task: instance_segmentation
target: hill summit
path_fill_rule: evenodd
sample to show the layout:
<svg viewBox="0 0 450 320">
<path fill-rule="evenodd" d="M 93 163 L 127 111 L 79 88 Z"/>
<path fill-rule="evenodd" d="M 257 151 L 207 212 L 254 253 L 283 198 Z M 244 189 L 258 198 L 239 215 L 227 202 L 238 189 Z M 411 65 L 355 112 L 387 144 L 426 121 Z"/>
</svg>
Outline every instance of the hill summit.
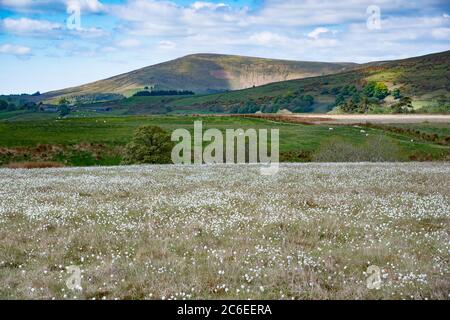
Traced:
<svg viewBox="0 0 450 320">
<path fill-rule="evenodd" d="M 200 94 L 212 93 L 250 88 L 276 82 L 338 73 L 352 69 L 359 65 L 351 63 L 335 63 L 291 61 L 228 55 L 210 54 L 195 54 L 147 67 L 99 81 L 76 87 L 45 93 L 46 99 L 54 99 L 60 97 L 79 97 L 97 94 L 118 94 L 129 96 L 140 90 L 148 89 L 161 90 L 188 90 Z"/>
</svg>

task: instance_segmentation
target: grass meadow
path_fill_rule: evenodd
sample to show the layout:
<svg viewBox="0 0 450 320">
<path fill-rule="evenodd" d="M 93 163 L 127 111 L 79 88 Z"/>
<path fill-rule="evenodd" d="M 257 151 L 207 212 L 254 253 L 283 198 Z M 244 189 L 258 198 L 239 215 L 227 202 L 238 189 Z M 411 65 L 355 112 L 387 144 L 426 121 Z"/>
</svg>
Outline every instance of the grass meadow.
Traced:
<svg viewBox="0 0 450 320">
<path fill-rule="evenodd" d="M 447 163 L 370 164 L 356 163 L 352 164 L 283 164 L 279 173 L 273 176 L 261 176 L 258 166 L 246 165 L 186 166 L 147 166 L 45 169 L 24 170 L 0 169 L 0 298 L 11 299 L 448 299 L 450 287 L 449 255 L 450 167 Z M 81 290 L 70 291 L 65 284 L 70 275 L 65 268 L 69 266 L 78 266 L 81 271 Z M 381 282 L 379 289 L 368 289 L 369 266 L 379 267 Z"/>
<path fill-rule="evenodd" d="M 395 150 L 389 159 L 395 161 L 416 161 L 447 160 L 450 154 L 450 146 L 437 143 L 449 137 L 448 124 L 418 124 L 402 125 L 420 132 L 439 135 L 439 139 L 431 140 L 414 133 L 389 131 L 382 127 L 371 128 L 348 125 L 311 125 L 275 122 L 271 120 L 234 117 L 220 117 L 206 116 L 202 117 L 184 116 L 130 116 L 126 117 L 107 117 L 52 119 L 45 119 L 30 121 L 0 121 L 0 165 L 4 166 L 15 162 L 58 162 L 68 166 L 118 165 L 122 162 L 123 147 L 130 141 L 135 129 L 142 125 L 157 125 L 169 131 L 180 128 L 186 128 L 193 131 L 193 122 L 202 120 L 204 129 L 217 128 L 221 130 L 242 128 L 267 129 L 280 129 L 280 142 L 281 162 L 310 162 L 318 150 L 327 148 L 329 143 L 338 140 L 358 148 L 367 148 L 374 138 L 381 137 L 385 143 L 392 145 Z"/>
</svg>

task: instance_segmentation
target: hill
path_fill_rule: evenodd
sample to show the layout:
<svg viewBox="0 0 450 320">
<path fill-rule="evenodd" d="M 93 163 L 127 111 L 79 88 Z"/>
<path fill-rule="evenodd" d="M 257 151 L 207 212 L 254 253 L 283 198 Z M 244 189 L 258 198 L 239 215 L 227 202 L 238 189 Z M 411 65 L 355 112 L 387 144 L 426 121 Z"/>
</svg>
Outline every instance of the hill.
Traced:
<svg viewBox="0 0 450 320">
<path fill-rule="evenodd" d="M 150 89 L 161 90 L 187 90 L 202 94 L 244 89 L 275 82 L 331 74 L 345 71 L 358 66 L 352 63 L 334 63 L 290 61 L 258 58 L 228 55 L 206 54 L 196 54 L 183 57 L 178 59 L 147 67 L 107 79 L 76 87 L 46 93 L 41 96 L 44 100 L 54 100 L 64 97 L 80 100 L 113 100 L 111 98 L 118 98 L 114 94 L 119 94 L 129 96 L 140 90 Z"/>
<path fill-rule="evenodd" d="M 309 112 L 322 113 L 328 112 L 335 108 L 340 103 L 346 103 L 350 100 L 367 100 L 368 108 L 364 112 L 369 113 L 393 113 L 406 110 L 406 108 L 393 108 L 406 101 L 411 100 L 411 107 L 417 112 L 450 112 L 450 51 L 401 60 L 373 62 L 340 73 L 272 83 L 253 88 L 212 94 L 189 96 L 132 97 L 112 102 L 93 104 L 80 108 L 85 111 L 101 107 L 110 107 L 115 115 L 128 114 L 213 113 L 254 113 L 259 111 L 270 113 L 285 109 L 292 112 L 305 113 Z M 385 90 L 380 97 L 374 91 L 377 86 Z M 362 112 L 358 108 L 355 112 Z"/>
<path fill-rule="evenodd" d="M 338 96 L 350 97 L 353 89 L 359 92 L 370 82 L 384 84 L 390 92 L 399 91 L 401 96 L 411 98 L 414 108 L 431 107 L 440 105 L 449 108 L 450 96 L 450 51 L 401 60 L 371 63 L 364 65 L 359 68 L 340 73 L 295 80 L 273 83 L 254 88 L 211 95 L 189 97 L 171 102 L 171 108 L 178 109 L 213 110 L 218 107 L 223 108 L 225 112 L 236 112 L 240 107 L 253 106 L 253 110 L 258 109 L 263 111 L 271 109 L 293 109 L 304 106 L 304 112 L 328 112 L 334 107 Z M 382 100 L 381 106 L 388 106 L 395 103 L 394 97 L 389 96 Z M 306 99 L 309 95 L 313 98 L 312 104 Z"/>
<path fill-rule="evenodd" d="M 345 112 L 350 113 L 400 113 L 404 112 L 435 113 L 450 113 L 450 51 L 401 60 L 373 62 L 362 65 L 286 61 L 230 56 L 210 55 L 193 55 L 137 71 L 135 75 L 127 74 L 77 88 L 43 94 L 11 96 L 2 97 L 7 103 L 0 107 L 0 119 L 11 119 L 52 118 L 58 115 L 40 112 L 36 102 L 50 100 L 56 103 L 63 95 L 79 102 L 71 111 L 71 116 L 78 117 L 153 114 L 177 114 L 240 113 L 249 114 L 257 112 L 270 113 L 284 112 L 307 113 Z M 286 70 L 300 70 L 300 66 L 305 73 L 296 76 L 307 76 L 320 71 L 329 74 L 300 79 L 276 82 L 250 88 L 211 94 L 179 95 L 134 96 L 126 98 L 120 93 L 95 93 L 95 90 L 105 90 L 109 85 L 111 90 L 122 81 L 124 85 L 113 90 L 125 90 L 126 78 L 130 79 L 140 74 L 145 74 L 144 70 L 165 70 L 167 76 L 171 67 L 174 73 L 185 75 L 171 78 L 174 84 L 177 80 L 180 84 L 177 90 L 193 90 L 203 80 L 205 89 L 209 85 L 210 90 L 215 81 L 204 80 L 212 75 L 201 77 L 202 69 L 204 74 L 213 69 L 208 61 L 219 61 L 237 76 L 228 78 L 228 88 L 237 88 L 261 81 L 276 81 L 278 76 L 286 78 L 296 75 Z M 255 77 L 250 81 L 250 74 L 263 74 L 265 69 L 266 79 Z M 248 69 L 250 65 L 256 65 L 259 60 L 259 67 L 252 71 Z M 188 76 L 197 81 L 186 81 Z M 339 66 L 343 68 L 341 72 L 336 73 Z M 282 76 L 281 69 L 286 71 Z M 168 87 L 157 87 L 163 90 Z"/>
</svg>

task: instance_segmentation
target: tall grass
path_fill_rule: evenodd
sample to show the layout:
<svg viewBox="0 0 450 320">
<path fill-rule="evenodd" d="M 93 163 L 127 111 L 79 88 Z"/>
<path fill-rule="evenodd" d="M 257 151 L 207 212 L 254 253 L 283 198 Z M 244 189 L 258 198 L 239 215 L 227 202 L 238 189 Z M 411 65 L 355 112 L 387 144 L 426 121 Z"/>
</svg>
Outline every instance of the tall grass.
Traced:
<svg viewBox="0 0 450 320">
<path fill-rule="evenodd" d="M 345 141 L 341 139 L 332 138 L 321 145 L 317 151 L 313 154 L 312 159 L 313 162 L 393 162 L 402 160 L 399 154 L 399 148 L 390 140 L 383 136 L 374 136 L 367 139 L 366 144 L 360 145 Z"/>
</svg>

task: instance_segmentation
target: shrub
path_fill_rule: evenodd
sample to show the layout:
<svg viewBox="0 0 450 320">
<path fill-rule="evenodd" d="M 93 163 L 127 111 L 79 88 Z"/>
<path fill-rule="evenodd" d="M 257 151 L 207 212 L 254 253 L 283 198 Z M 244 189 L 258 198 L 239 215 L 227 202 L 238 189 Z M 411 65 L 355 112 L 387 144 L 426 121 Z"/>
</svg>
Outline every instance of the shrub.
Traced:
<svg viewBox="0 0 450 320">
<path fill-rule="evenodd" d="M 375 85 L 374 96 L 374 97 L 380 100 L 382 100 L 389 95 L 389 91 L 387 86 L 383 83 L 378 83 Z"/>
<path fill-rule="evenodd" d="M 412 99 L 408 97 L 405 96 L 400 98 L 400 102 L 397 103 L 391 106 L 392 109 L 394 113 L 410 113 L 414 112 L 414 109 L 412 105 Z"/>
<path fill-rule="evenodd" d="M 363 92 L 365 96 L 370 97 L 374 97 L 380 100 L 382 100 L 389 95 L 389 91 L 387 87 L 384 83 L 382 83 L 372 82 L 374 81 L 370 82 L 363 88 Z"/>
<path fill-rule="evenodd" d="M 8 102 L 4 101 L 5 100 L 0 100 L 0 110 L 6 110 L 8 107 Z"/>
<path fill-rule="evenodd" d="M 173 146 L 170 135 L 160 127 L 154 126 L 141 126 L 136 130 L 130 143 L 126 147 L 124 159 L 124 164 L 166 164 L 171 163 L 171 153 Z"/>
<path fill-rule="evenodd" d="M 399 155 L 400 151 L 397 145 L 388 138 L 384 136 L 370 136 L 366 143 L 365 149 L 365 153 L 367 157 L 365 161 L 376 162 L 392 162 L 400 160 L 400 156 Z"/>
<path fill-rule="evenodd" d="M 427 105 L 429 106 L 424 106 L 416 111 L 419 113 L 434 113 L 449 114 L 450 112 L 450 104 L 448 105 L 441 105 L 433 106 Z"/>
<path fill-rule="evenodd" d="M 10 103 L 7 108 L 6 111 L 14 111 L 18 110 L 18 109 L 15 104 L 11 103 Z"/>
<path fill-rule="evenodd" d="M 61 117 L 64 117 L 70 114 L 70 109 L 67 105 L 63 104 L 59 106 L 59 113 Z"/>
<path fill-rule="evenodd" d="M 400 90 L 397 88 L 393 90 L 392 93 L 393 97 L 397 100 L 401 98 L 402 96 Z"/>
</svg>

